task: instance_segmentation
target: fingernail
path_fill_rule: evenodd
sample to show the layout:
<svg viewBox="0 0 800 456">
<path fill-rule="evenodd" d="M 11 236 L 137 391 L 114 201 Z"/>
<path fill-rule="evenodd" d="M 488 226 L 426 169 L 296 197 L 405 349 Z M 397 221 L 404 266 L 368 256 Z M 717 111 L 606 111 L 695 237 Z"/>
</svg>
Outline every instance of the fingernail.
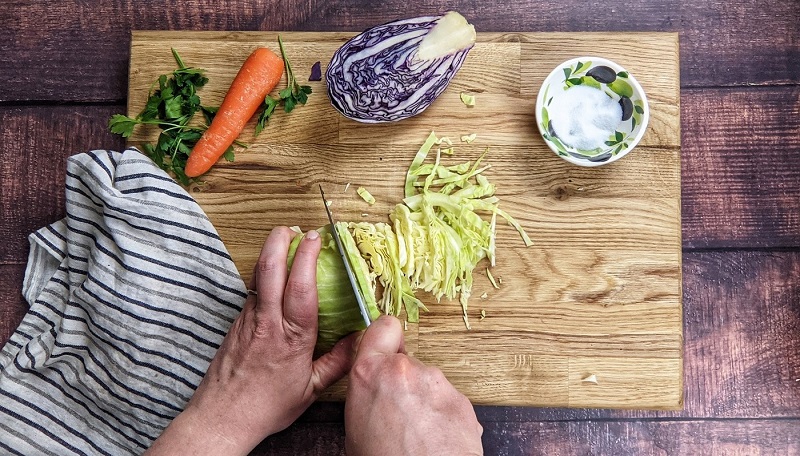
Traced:
<svg viewBox="0 0 800 456">
<path fill-rule="evenodd" d="M 319 238 L 319 233 L 315 230 L 311 230 L 306 233 L 306 238 L 310 240 L 315 240 Z"/>
</svg>

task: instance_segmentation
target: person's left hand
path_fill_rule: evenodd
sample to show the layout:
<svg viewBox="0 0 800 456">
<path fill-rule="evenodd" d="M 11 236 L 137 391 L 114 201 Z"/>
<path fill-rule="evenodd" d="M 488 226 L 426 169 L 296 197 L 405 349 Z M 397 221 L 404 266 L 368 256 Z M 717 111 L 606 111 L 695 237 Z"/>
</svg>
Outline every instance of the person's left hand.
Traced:
<svg viewBox="0 0 800 456">
<path fill-rule="evenodd" d="M 287 255 L 293 232 L 285 227 L 277 227 L 268 236 L 255 269 L 251 286 L 258 294 L 248 298 L 242 312 L 230 329 L 201 383 L 186 408 L 165 431 L 150 450 L 154 454 L 161 450 L 179 450 L 183 454 L 189 454 L 194 449 L 201 453 L 246 454 L 264 438 L 289 426 L 328 387 L 347 374 L 350 368 L 355 334 L 340 341 L 331 352 L 313 361 L 317 330 L 318 304 L 316 281 L 316 266 L 321 244 L 317 231 L 309 231 L 298 247 L 291 272 L 287 271 Z"/>
</svg>

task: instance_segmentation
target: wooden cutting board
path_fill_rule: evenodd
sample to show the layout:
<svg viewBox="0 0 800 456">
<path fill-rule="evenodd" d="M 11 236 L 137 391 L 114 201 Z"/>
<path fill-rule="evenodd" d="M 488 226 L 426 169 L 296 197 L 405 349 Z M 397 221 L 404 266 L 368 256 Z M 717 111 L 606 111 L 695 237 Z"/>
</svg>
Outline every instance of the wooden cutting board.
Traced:
<svg viewBox="0 0 800 456">
<path fill-rule="evenodd" d="M 420 292 L 431 311 L 421 316 L 419 325 L 408 324 L 406 348 L 417 358 L 442 369 L 450 381 L 476 404 L 667 409 L 681 408 L 683 399 L 680 185 L 679 57 L 677 33 L 479 33 L 478 42 L 446 92 L 422 115 L 393 124 L 365 125 L 342 118 L 328 103 L 324 82 L 309 82 L 314 91 L 307 105 L 289 114 L 277 113 L 259 138 L 252 138 L 252 121 L 242 138 L 251 148 L 236 153 L 235 163 L 220 162 L 205 178 L 205 186 L 192 190 L 224 240 L 244 280 L 248 281 L 264 239 L 275 225 L 298 225 L 305 231 L 327 223 L 316 184 L 323 184 L 340 220 L 384 222 L 390 209 L 402 199 L 405 170 L 430 131 L 456 139 L 465 134 L 477 133 L 474 144 L 457 143 L 452 164 L 474 159 L 489 146 L 487 177 L 497 185 L 501 206 L 521 223 L 536 244 L 526 249 L 514 229 L 499 223 L 495 276 L 503 279 L 499 289 L 494 289 L 485 275 L 485 263 L 478 267 L 469 311 L 472 329 L 465 329 L 457 302 L 437 302 Z M 588 55 L 608 58 L 626 67 L 644 87 L 652 110 L 648 131 L 635 151 L 616 163 L 596 168 L 582 168 L 565 162 L 548 149 L 536 130 L 534 100 L 546 75 L 566 59 Z M 128 114 L 140 112 L 153 81 L 176 68 L 169 48 L 175 48 L 188 65 L 206 69 L 210 82 L 200 92 L 204 105 L 218 106 L 245 57 L 257 46 L 268 46 L 277 52 L 277 32 L 133 32 L 132 39 Z M 313 63 L 321 60 L 323 74 L 332 55 L 354 33 L 281 33 L 298 78 L 305 83 Z M 357 186 L 365 186 L 378 200 L 370 207 L 354 193 Z M 131 145 L 154 140 L 153 130 L 139 132 L 130 138 Z M 458 98 L 461 91 L 477 94 L 476 107 L 468 108 Z M 343 384 L 336 386 L 328 398 L 342 399 Z"/>
</svg>

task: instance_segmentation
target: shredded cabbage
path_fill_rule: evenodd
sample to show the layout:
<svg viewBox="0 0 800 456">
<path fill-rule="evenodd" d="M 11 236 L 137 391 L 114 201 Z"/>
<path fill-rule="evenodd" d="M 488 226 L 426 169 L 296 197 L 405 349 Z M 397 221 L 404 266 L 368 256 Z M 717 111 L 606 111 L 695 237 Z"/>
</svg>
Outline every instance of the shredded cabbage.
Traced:
<svg viewBox="0 0 800 456">
<path fill-rule="evenodd" d="M 470 328 L 467 311 L 473 283 L 473 270 L 486 257 L 491 267 L 495 265 L 496 249 L 496 222 L 498 214 L 518 230 L 527 246 L 532 244 L 521 226 L 509 215 L 499 208 L 494 185 L 481 173 L 490 167 L 482 163 L 489 149 L 475 161 L 446 166 L 441 163 L 441 150 L 437 150 L 434 163 L 425 163 L 434 145 L 445 142 L 431 133 L 412 161 L 405 180 L 405 198 L 389 213 L 389 223 L 338 222 L 335 226 L 372 319 L 376 319 L 381 312 L 397 316 L 405 312 L 407 322 L 419 322 L 419 310 L 428 310 L 415 294 L 417 290 L 429 292 L 439 300 L 443 297 L 459 300 L 465 325 Z M 319 329 L 316 351 L 321 352 L 329 351 L 338 340 L 353 331 L 364 329 L 364 324 L 339 253 L 331 234 L 331 226 L 320 228 L 322 247 L 317 265 L 317 279 L 319 302 Z M 289 268 L 302 236 L 300 229 L 293 227 L 301 236 L 296 236 L 289 249 Z M 493 285 L 499 289 L 497 282 L 487 267 L 486 273 Z M 357 192 L 363 197 L 369 192 L 360 187 Z M 375 301 L 378 288 L 382 290 L 380 300 Z M 480 299 L 487 299 L 489 294 L 483 293 Z M 481 319 L 485 318 L 485 312 L 481 310 Z"/>
<path fill-rule="evenodd" d="M 488 150 L 477 161 L 443 167 L 439 149 L 434 164 L 424 164 L 434 144 L 443 142 L 432 132 L 417 153 L 408 170 L 405 183 L 405 199 L 390 212 L 390 224 L 361 222 L 348 224 L 358 248 L 371 270 L 371 279 L 384 287 L 379 305 L 385 313 L 399 316 L 404 309 L 409 322 L 418 322 L 419 309 L 427 310 L 421 301 L 415 297 L 415 289 L 430 292 L 439 300 L 443 297 L 453 299 L 458 296 L 465 325 L 470 328 L 467 312 L 473 281 L 472 273 L 478 263 L 486 257 L 494 267 L 496 248 L 496 218 L 499 214 L 518 230 L 527 246 L 532 244 L 523 229 L 510 215 L 499 209 L 494 187 L 482 173 L 490 166 L 480 166 Z"/>
<path fill-rule="evenodd" d="M 361 196 L 364 201 L 371 205 L 373 205 L 376 201 L 372 194 L 365 188 L 363 187 L 358 187 L 357 189 L 357 193 Z"/>
<path fill-rule="evenodd" d="M 460 97 L 461 101 L 468 107 L 474 107 L 476 103 L 476 97 L 473 95 L 461 92 Z"/>
</svg>

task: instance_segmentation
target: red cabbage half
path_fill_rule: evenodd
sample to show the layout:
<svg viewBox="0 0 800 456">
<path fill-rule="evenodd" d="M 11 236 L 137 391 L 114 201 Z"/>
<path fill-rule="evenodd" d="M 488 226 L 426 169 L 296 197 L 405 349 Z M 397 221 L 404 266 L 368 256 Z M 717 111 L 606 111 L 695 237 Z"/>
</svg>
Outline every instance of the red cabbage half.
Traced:
<svg viewBox="0 0 800 456">
<path fill-rule="evenodd" d="M 421 113 L 443 92 L 459 69 L 475 41 L 475 29 L 459 13 L 451 11 L 441 16 L 430 16 L 396 21 L 371 28 L 351 39 L 335 52 L 326 72 L 326 79 L 329 97 L 333 106 L 346 117 L 360 122 L 375 123 L 401 120 Z"/>
</svg>

